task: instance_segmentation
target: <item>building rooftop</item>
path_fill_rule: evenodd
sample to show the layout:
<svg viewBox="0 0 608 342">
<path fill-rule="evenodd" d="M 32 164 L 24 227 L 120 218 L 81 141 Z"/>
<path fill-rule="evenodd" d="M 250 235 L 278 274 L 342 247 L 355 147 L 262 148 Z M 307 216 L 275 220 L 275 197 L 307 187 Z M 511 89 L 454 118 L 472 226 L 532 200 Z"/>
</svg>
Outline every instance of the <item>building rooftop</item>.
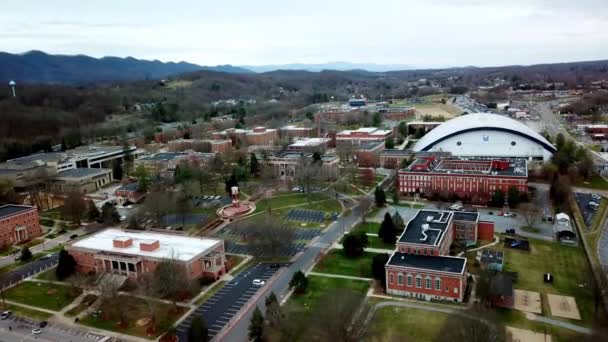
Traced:
<svg viewBox="0 0 608 342">
<path fill-rule="evenodd" d="M 59 172 L 55 178 L 75 178 L 92 177 L 98 175 L 104 174 L 112 171 L 111 169 L 101 168 L 76 168 L 74 169 L 70 169 Z"/>
<path fill-rule="evenodd" d="M 314 129 L 311 127 L 304 127 L 292 125 L 289 125 L 281 127 L 281 130 L 289 130 L 306 131 Z"/>
<path fill-rule="evenodd" d="M 381 149 L 383 145 L 384 147 L 385 142 L 381 141 L 378 141 L 374 142 L 365 142 L 355 146 L 356 151 L 373 151 L 379 149 Z"/>
<path fill-rule="evenodd" d="M 70 246 L 75 247 L 128 255 L 165 259 L 174 259 L 182 261 L 187 261 L 205 252 L 209 252 L 215 247 L 217 243 L 223 241 L 217 239 L 199 238 L 145 231 L 137 232 L 110 228 L 91 235 L 75 242 Z M 152 251 L 142 251 L 140 248 L 140 243 L 146 243 L 152 240 L 156 240 L 160 242 L 160 247 Z M 121 239 L 130 239 L 134 240 L 131 246 L 124 248 L 114 247 L 114 240 Z"/>
<path fill-rule="evenodd" d="M 295 140 L 291 145 L 290 143 L 289 147 L 310 147 L 319 146 L 319 145 L 328 143 L 328 142 L 332 140 L 328 138 L 304 138 L 306 139 L 301 139 Z"/>
<path fill-rule="evenodd" d="M 474 222 L 478 221 L 479 217 L 479 214 L 475 212 L 463 212 L 457 211 L 459 212 L 454 212 L 454 220 L 457 221 L 469 221 Z"/>
<path fill-rule="evenodd" d="M 124 184 L 117 189 L 116 191 L 138 191 L 139 187 L 139 186 L 138 182 L 133 182 L 125 184 Z"/>
<path fill-rule="evenodd" d="M 443 238 L 453 216 L 453 212 L 449 211 L 429 210 L 419 210 L 415 216 L 407 222 L 405 229 L 398 241 L 400 243 L 408 243 L 434 246 L 438 246 Z"/>
<path fill-rule="evenodd" d="M 336 134 L 341 135 L 363 134 L 371 135 L 384 136 L 392 133 L 392 131 L 388 130 L 382 130 L 375 127 L 362 127 L 355 130 L 344 130 Z"/>
<path fill-rule="evenodd" d="M 179 157 L 182 157 L 187 155 L 186 153 L 176 152 L 160 152 L 162 153 L 157 153 L 151 156 L 145 157 L 138 160 L 160 161 L 169 161 Z"/>
<path fill-rule="evenodd" d="M 466 264 L 466 258 L 446 256 L 432 256 L 395 252 L 388 261 L 387 265 L 407 267 L 454 273 L 462 274 Z"/>
<path fill-rule="evenodd" d="M 454 159 L 447 159 L 435 158 L 435 155 L 430 157 L 418 158 L 413 161 L 404 172 L 422 172 L 452 174 L 475 175 L 498 176 L 528 177 L 527 161 L 524 159 L 510 159 L 506 160 L 502 159 L 490 160 Z"/>
<path fill-rule="evenodd" d="M 2 218 L 30 210 L 35 207 L 20 205 L 7 204 L 9 205 L 0 206 L 0 218 Z"/>
<path fill-rule="evenodd" d="M 379 153 L 383 154 L 381 155 L 400 156 L 408 156 L 413 154 L 414 153 L 410 150 L 390 149 L 385 149 Z"/>
</svg>

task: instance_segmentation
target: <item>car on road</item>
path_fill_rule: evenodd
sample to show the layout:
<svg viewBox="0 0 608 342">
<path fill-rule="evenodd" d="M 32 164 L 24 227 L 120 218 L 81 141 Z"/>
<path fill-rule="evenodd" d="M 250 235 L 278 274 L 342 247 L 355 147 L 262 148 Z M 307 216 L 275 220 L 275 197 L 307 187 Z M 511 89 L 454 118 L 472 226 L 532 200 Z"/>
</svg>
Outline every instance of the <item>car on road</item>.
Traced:
<svg viewBox="0 0 608 342">
<path fill-rule="evenodd" d="M 39 328 L 43 328 L 47 326 L 48 324 L 48 322 L 46 321 L 41 321 L 39 324 Z"/>
<path fill-rule="evenodd" d="M 276 268 L 274 269 L 279 268 L 281 267 L 281 265 L 277 263 L 274 263 L 270 265 L 270 268 Z"/>
<path fill-rule="evenodd" d="M 32 334 L 37 335 L 41 334 L 41 332 L 42 332 L 40 328 L 35 328 L 31 330 Z"/>
<path fill-rule="evenodd" d="M 41 258 L 42 260 L 49 259 L 54 255 L 51 254 L 47 254 L 45 255 Z"/>
<path fill-rule="evenodd" d="M 74 234 L 70 236 L 70 239 L 74 239 L 78 237 L 78 234 Z"/>
<path fill-rule="evenodd" d="M 254 279 L 252 283 L 253 285 L 258 286 L 263 286 L 265 283 L 266 282 L 260 279 Z"/>
<path fill-rule="evenodd" d="M 505 212 L 504 215 L 506 217 L 515 217 L 516 215 L 516 214 L 509 212 Z"/>
<path fill-rule="evenodd" d="M 120 221 L 122 221 L 126 220 L 127 217 L 125 215 L 121 215 L 123 216 L 120 216 Z"/>
<path fill-rule="evenodd" d="M 5 320 L 9 318 L 12 314 L 12 312 L 10 311 L 3 311 L 0 315 L 0 319 L 3 320 Z"/>
</svg>

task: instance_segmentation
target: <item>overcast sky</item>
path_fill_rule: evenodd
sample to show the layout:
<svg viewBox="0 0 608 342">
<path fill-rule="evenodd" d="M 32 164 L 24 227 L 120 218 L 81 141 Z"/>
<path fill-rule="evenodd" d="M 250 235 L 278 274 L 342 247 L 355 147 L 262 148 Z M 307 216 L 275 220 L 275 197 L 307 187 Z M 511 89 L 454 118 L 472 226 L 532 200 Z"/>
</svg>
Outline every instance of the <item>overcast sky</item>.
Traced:
<svg viewBox="0 0 608 342">
<path fill-rule="evenodd" d="M 0 12 L 0 50 L 17 53 L 35 49 L 53 53 L 101 56 L 129 56 L 166 61 L 187 61 L 204 65 L 228 64 L 249 65 L 299 63 L 318 63 L 338 61 L 425 66 L 480 66 L 608 59 L 608 0 L 443 0 L 376 0 L 372 1 L 312 0 L 301 1 L 269 0 L 169 0 L 105 0 L 101 1 L 73 0 L 3 0 Z"/>
</svg>

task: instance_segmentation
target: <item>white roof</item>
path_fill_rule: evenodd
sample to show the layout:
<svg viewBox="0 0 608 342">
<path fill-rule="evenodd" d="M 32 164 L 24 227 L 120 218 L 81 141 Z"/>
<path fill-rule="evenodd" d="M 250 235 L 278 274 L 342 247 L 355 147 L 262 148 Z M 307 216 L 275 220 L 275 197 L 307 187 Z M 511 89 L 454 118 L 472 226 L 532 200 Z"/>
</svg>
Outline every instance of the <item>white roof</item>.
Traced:
<svg viewBox="0 0 608 342">
<path fill-rule="evenodd" d="M 148 231 L 136 232 L 111 228 L 99 232 L 75 242 L 71 245 L 74 247 L 91 249 L 101 251 L 130 255 L 166 259 L 174 259 L 182 261 L 187 261 L 206 251 L 210 252 L 220 240 L 216 239 L 198 238 L 152 232 Z M 149 252 L 140 250 L 140 243 L 148 244 L 155 241 L 159 241 L 160 246 L 158 249 Z M 114 240 L 125 241 L 132 238 L 133 242 L 132 245 L 126 248 L 116 248 L 112 245 Z"/>
<path fill-rule="evenodd" d="M 289 146 L 295 147 L 316 146 L 325 143 L 329 142 L 331 140 L 328 138 L 307 138 L 305 139 L 300 139 L 295 141 L 290 145 Z"/>
<path fill-rule="evenodd" d="M 570 219 L 568 215 L 564 213 L 558 213 L 556 216 L 556 220 L 560 221 L 563 220 L 570 221 Z"/>
<path fill-rule="evenodd" d="M 447 121 L 432 130 L 420 139 L 414 147 L 414 151 L 421 151 L 452 134 L 461 131 L 475 129 L 504 129 L 526 135 L 532 139 L 539 141 L 549 146 L 554 146 L 541 135 L 522 123 L 518 121 L 502 115 L 486 113 L 474 113 L 457 117 Z"/>
</svg>

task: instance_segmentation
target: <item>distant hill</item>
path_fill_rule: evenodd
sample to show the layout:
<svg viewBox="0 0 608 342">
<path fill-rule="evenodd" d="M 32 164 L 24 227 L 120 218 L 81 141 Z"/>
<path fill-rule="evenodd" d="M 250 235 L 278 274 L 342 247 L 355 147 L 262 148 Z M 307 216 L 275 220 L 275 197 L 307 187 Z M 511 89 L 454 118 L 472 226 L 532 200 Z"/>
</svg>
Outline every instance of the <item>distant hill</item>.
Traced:
<svg viewBox="0 0 608 342">
<path fill-rule="evenodd" d="M 225 65 L 210 67 L 183 62 L 176 63 L 168 62 L 141 60 L 130 57 L 125 58 L 111 57 L 96 58 L 83 55 L 52 55 L 39 51 L 32 51 L 22 54 L 13 54 L 0 52 L 0 82 L 7 82 L 13 80 L 24 83 L 68 84 L 68 85 L 117 81 L 128 81 L 152 79 L 157 79 L 182 73 L 204 70 L 232 73 L 249 73 L 252 72 L 243 68 Z"/>
<path fill-rule="evenodd" d="M 410 70 L 415 69 L 415 66 L 403 64 L 385 64 L 363 63 L 339 62 L 328 62 L 330 63 L 312 64 L 305 64 L 301 63 L 269 65 L 247 66 L 241 66 L 246 69 L 259 73 L 280 70 L 302 70 L 314 72 L 317 72 L 325 70 L 348 71 L 355 70 L 362 70 L 372 72 L 381 72 L 405 70 Z"/>
</svg>

